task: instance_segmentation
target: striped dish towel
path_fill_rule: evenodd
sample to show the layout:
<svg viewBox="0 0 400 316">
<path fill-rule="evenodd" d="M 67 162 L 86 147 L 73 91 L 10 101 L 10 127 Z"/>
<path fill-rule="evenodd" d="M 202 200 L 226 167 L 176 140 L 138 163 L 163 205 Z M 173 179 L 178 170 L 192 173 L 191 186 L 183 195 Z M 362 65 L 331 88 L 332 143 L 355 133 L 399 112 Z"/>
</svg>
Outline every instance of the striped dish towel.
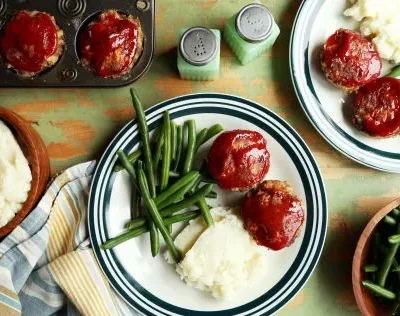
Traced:
<svg viewBox="0 0 400 316">
<path fill-rule="evenodd" d="M 91 179 L 95 166 L 95 162 L 88 162 L 73 167 L 67 170 L 55 179 L 38 205 L 22 223 L 7 237 L 0 244 L 0 315 L 48 315 L 52 314 L 73 315 L 138 315 L 112 290 L 98 266 L 88 239 L 87 220 L 87 204 Z"/>
</svg>

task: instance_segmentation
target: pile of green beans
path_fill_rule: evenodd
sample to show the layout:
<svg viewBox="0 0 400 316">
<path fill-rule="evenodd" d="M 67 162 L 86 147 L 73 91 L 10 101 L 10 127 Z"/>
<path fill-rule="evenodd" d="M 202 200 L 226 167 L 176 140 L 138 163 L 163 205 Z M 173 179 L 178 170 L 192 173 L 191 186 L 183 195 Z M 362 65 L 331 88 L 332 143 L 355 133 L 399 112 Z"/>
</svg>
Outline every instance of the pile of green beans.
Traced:
<svg viewBox="0 0 400 316">
<path fill-rule="evenodd" d="M 395 208 L 386 216 L 382 219 L 372 237 L 370 250 L 368 258 L 368 262 L 363 268 L 365 277 L 361 284 L 376 296 L 388 302 L 392 302 L 393 307 L 392 315 L 400 315 L 400 265 L 397 263 L 400 262 L 400 254 L 399 250 L 400 244 L 400 208 Z"/>
<path fill-rule="evenodd" d="M 126 226 L 127 230 L 120 235 L 110 239 L 103 243 L 101 249 L 110 249 L 128 240 L 142 235 L 149 231 L 152 256 L 156 256 L 160 252 L 159 232 L 163 238 L 171 254 L 178 263 L 181 259 L 181 255 L 175 245 L 171 235 L 172 224 L 191 220 L 201 215 L 208 226 L 214 224 L 206 198 L 216 198 L 217 194 L 213 189 L 214 183 L 209 183 L 206 176 L 202 175 L 200 171 L 193 168 L 195 157 L 201 146 L 224 129 L 218 124 L 202 129 L 197 135 L 195 120 L 189 120 L 180 125 L 171 120 L 168 111 L 163 112 L 162 123 L 155 132 L 153 143 L 150 137 L 144 111 L 135 91 L 131 89 L 132 102 L 135 108 L 141 141 L 138 149 L 128 155 L 122 150 L 117 152 L 118 159 L 114 168 L 115 173 L 126 169 L 131 179 L 132 195 L 131 212 L 133 216 Z M 186 210 L 197 204 L 198 209 Z M 186 147 L 183 143 L 187 138 Z"/>
</svg>

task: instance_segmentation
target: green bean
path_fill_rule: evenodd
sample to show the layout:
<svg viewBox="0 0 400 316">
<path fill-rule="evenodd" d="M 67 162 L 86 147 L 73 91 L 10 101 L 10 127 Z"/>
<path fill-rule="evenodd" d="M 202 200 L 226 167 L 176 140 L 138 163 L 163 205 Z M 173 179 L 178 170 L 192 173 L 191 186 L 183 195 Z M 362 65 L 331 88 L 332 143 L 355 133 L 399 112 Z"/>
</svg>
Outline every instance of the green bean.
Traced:
<svg viewBox="0 0 400 316">
<path fill-rule="evenodd" d="M 213 199 L 217 198 L 217 193 L 214 191 L 212 191 L 204 197 L 209 198 Z"/>
<path fill-rule="evenodd" d="M 364 268 L 364 272 L 368 273 L 375 272 L 379 269 L 378 268 L 377 265 L 373 264 L 369 265 L 365 265 Z"/>
<path fill-rule="evenodd" d="M 395 234 L 397 235 L 393 235 L 388 238 L 388 242 L 391 244 L 396 244 L 400 243 L 400 234 Z"/>
<path fill-rule="evenodd" d="M 132 87 L 130 91 L 134 107 L 135 108 L 139 131 L 141 136 L 142 146 L 147 177 L 149 188 L 150 193 L 151 197 L 155 197 L 156 193 L 155 187 L 154 174 L 153 170 L 152 157 L 150 146 L 150 142 L 148 128 L 143 108 L 135 90 Z"/>
<path fill-rule="evenodd" d="M 188 193 L 194 185 L 197 180 L 196 178 L 192 180 L 192 181 L 181 188 L 169 197 L 169 198 L 158 204 L 157 205 L 158 208 L 161 209 L 165 208 L 171 205 L 177 201 L 179 201 L 183 199 L 186 193 Z"/>
<path fill-rule="evenodd" d="M 395 66 L 387 76 L 390 77 L 399 77 L 400 75 L 400 65 L 396 65 L 398 66 Z"/>
<path fill-rule="evenodd" d="M 204 195 L 197 203 L 202 214 L 204 220 L 207 225 L 208 226 L 212 226 L 214 223 L 213 219 L 211 215 L 210 210 L 208 206 L 204 197 Z"/>
<path fill-rule="evenodd" d="M 199 186 L 202 181 L 202 178 L 204 177 L 200 176 L 194 183 L 190 190 L 188 192 L 189 195 L 193 195 L 194 192 L 199 189 Z"/>
<path fill-rule="evenodd" d="M 159 252 L 160 248 L 159 237 L 158 231 L 154 223 L 150 214 L 146 213 L 145 217 L 147 218 L 147 221 L 150 233 L 150 238 L 151 252 L 153 257 L 157 256 Z M 141 188 L 141 191 L 149 192 L 149 189 L 146 177 L 144 175 L 143 182 L 143 187 L 145 188 Z M 139 168 L 141 169 L 143 168 L 143 164 L 139 159 L 138 164 Z"/>
<path fill-rule="evenodd" d="M 377 277 L 377 282 L 379 286 L 384 286 L 389 272 L 397 251 L 400 244 L 392 244 L 390 247 L 388 252 L 379 270 Z M 397 233 L 400 234 L 400 223 L 397 227 Z"/>
<path fill-rule="evenodd" d="M 176 155 L 175 159 L 172 170 L 175 171 L 178 169 L 182 153 L 183 143 L 183 128 L 180 124 L 179 126 L 178 124 L 176 133 L 177 137 L 177 144 Z"/>
<path fill-rule="evenodd" d="M 148 231 L 148 229 L 144 227 L 141 226 L 136 228 L 132 230 L 130 230 L 116 237 L 110 239 L 101 245 L 102 250 L 110 249 L 128 240 L 141 235 Z"/>
<path fill-rule="evenodd" d="M 123 167 L 128 173 L 130 175 L 131 185 L 131 189 L 133 193 L 135 189 L 136 190 L 140 190 L 138 188 L 138 185 L 136 181 L 137 180 L 136 175 L 136 171 L 135 173 L 134 167 L 130 162 L 126 154 L 121 150 L 120 149 L 117 153 L 120 162 Z M 131 214 L 133 210 L 131 208 Z"/>
<path fill-rule="evenodd" d="M 131 153 L 127 156 L 131 164 L 134 165 L 140 157 L 141 157 L 142 153 L 141 149 L 137 149 L 137 150 Z M 114 172 L 118 172 L 124 169 L 125 168 L 121 165 L 122 164 L 117 162 L 113 170 Z"/>
<path fill-rule="evenodd" d="M 150 233 L 150 237 L 151 251 L 153 257 L 157 256 L 157 253 L 158 255 L 160 249 L 159 236 L 157 228 L 153 220 L 152 220 L 149 215 L 148 224 Z"/>
<path fill-rule="evenodd" d="M 396 266 L 394 266 L 391 270 L 391 272 L 400 272 L 400 266 L 398 265 Z"/>
<path fill-rule="evenodd" d="M 195 171 L 192 171 L 181 178 L 172 185 L 170 186 L 156 197 L 153 201 L 158 205 L 162 202 L 169 198 L 170 196 L 183 187 L 189 183 L 193 181 L 193 179 L 196 179 L 200 177 L 199 172 Z"/>
<path fill-rule="evenodd" d="M 171 225 L 175 223 L 191 220 L 198 217 L 201 213 L 200 210 L 192 210 L 194 211 L 189 211 L 184 213 L 178 214 L 172 216 L 168 216 L 164 218 L 163 219 L 164 224 L 167 225 Z"/>
<path fill-rule="evenodd" d="M 396 208 L 392 210 L 392 215 L 396 217 L 399 217 L 400 215 L 400 210 L 397 208 Z"/>
<path fill-rule="evenodd" d="M 188 133 L 188 138 L 186 152 L 182 173 L 184 174 L 188 173 L 191 169 L 192 167 L 195 150 L 196 142 L 196 127 L 195 122 L 194 120 L 190 120 L 184 123 L 187 127 Z"/>
<path fill-rule="evenodd" d="M 173 161 L 176 159 L 177 141 L 177 128 L 176 124 L 172 121 L 171 122 L 171 161 Z"/>
<path fill-rule="evenodd" d="M 216 180 L 215 180 L 211 178 L 205 177 L 203 175 L 202 180 L 203 183 L 216 184 Z"/>
<path fill-rule="evenodd" d="M 128 229 L 134 229 L 138 227 L 142 226 L 146 223 L 146 219 L 143 217 L 138 217 L 140 218 L 136 218 L 129 221 L 125 226 Z"/>
<path fill-rule="evenodd" d="M 164 141 L 164 135 L 162 126 L 158 129 L 157 134 L 157 141 L 155 147 L 155 151 L 153 159 L 153 165 L 154 173 L 157 174 L 158 174 L 157 170 L 161 157 Z"/>
<path fill-rule="evenodd" d="M 120 149 L 117 153 L 119 160 L 122 166 L 130 175 L 134 179 L 136 179 L 136 173 L 134 167 L 130 162 L 127 155 L 121 150 Z"/>
<path fill-rule="evenodd" d="M 388 215 L 387 214 L 384 218 L 384 222 L 388 224 L 393 226 L 396 225 L 396 220 L 392 217 Z"/>
<path fill-rule="evenodd" d="M 163 124 L 164 142 L 162 160 L 162 167 L 161 172 L 160 187 L 161 191 L 165 190 L 168 185 L 169 178 L 170 164 L 170 159 L 171 153 L 170 155 L 171 147 L 171 131 L 170 120 L 168 111 L 164 112 L 163 120 Z"/>
<path fill-rule="evenodd" d="M 181 176 L 180 174 L 174 171 L 170 171 L 169 173 L 169 177 L 172 178 L 180 178 Z"/>
<path fill-rule="evenodd" d="M 154 201 L 151 197 L 148 191 L 147 192 L 144 184 L 145 180 L 145 174 L 139 163 L 138 168 L 138 180 L 144 202 L 157 228 L 160 232 L 172 256 L 177 264 L 181 259 L 181 255 L 178 249 L 177 249 L 171 236 L 168 232 L 165 226 L 162 218 L 156 206 Z M 166 137 L 165 141 L 167 142 L 168 138 Z"/>
<path fill-rule="evenodd" d="M 166 225 L 170 225 L 175 223 L 180 222 L 191 220 L 197 218 L 200 214 L 201 212 L 198 210 L 192 210 L 194 211 L 189 211 L 181 214 L 177 214 L 172 216 L 166 217 L 163 220 Z"/>
<path fill-rule="evenodd" d="M 190 211 L 183 213 L 170 216 L 170 215 L 163 216 L 163 221 L 165 225 L 169 225 L 186 220 L 187 217 L 191 217 L 188 219 L 192 219 L 192 215 L 193 217 L 195 212 L 196 216 L 200 215 L 200 210 L 193 210 L 195 211 Z M 125 226 L 126 228 L 130 230 L 147 225 L 148 218 L 147 220 L 144 216 L 139 218 L 135 219 L 129 221 Z"/>
<path fill-rule="evenodd" d="M 205 128 L 204 129 L 200 131 L 197 135 L 196 140 L 195 152 L 197 152 L 199 148 L 204 142 L 205 139 L 207 135 L 208 130 L 209 129 Z"/>
<path fill-rule="evenodd" d="M 163 216 L 171 215 L 181 210 L 191 206 L 195 204 L 202 198 L 212 190 L 213 186 L 214 185 L 208 184 L 201 188 L 191 196 L 179 202 L 169 206 L 160 210 L 160 214 Z"/>
<path fill-rule="evenodd" d="M 208 129 L 207 134 L 204 140 L 203 139 L 203 144 L 205 143 L 213 137 L 217 135 L 218 134 L 223 131 L 223 129 L 222 125 L 218 124 L 215 124 Z"/>
<path fill-rule="evenodd" d="M 375 294 L 388 299 L 393 300 L 397 297 L 396 296 L 395 293 L 383 287 L 366 280 L 362 281 L 363 286 L 368 289 Z"/>
<path fill-rule="evenodd" d="M 169 234 L 173 234 L 171 233 L 173 232 L 172 225 L 165 225 Z"/>
<path fill-rule="evenodd" d="M 131 200 L 131 219 L 138 218 L 141 214 L 141 201 L 140 192 L 137 190 L 139 189 L 134 189 Z"/>
<path fill-rule="evenodd" d="M 133 238 L 137 237 L 149 231 L 148 223 L 146 219 L 142 218 L 142 224 L 138 226 L 137 225 L 134 229 L 130 229 L 122 234 L 107 241 L 100 247 L 103 249 L 109 249 L 115 247 L 121 243 Z M 189 211 L 184 213 L 171 216 L 163 218 L 163 221 L 166 226 L 169 225 L 180 222 L 187 221 L 197 218 L 201 213 L 199 210 Z"/>
<path fill-rule="evenodd" d="M 131 180 L 132 186 L 131 184 L 131 189 L 133 193 L 131 207 L 131 215 L 132 217 L 136 217 L 139 215 L 140 211 L 140 194 L 138 186 L 136 182 L 136 173 L 133 166 L 126 155 L 121 149 L 117 153 L 118 156 L 122 166 L 129 173 Z"/>
</svg>

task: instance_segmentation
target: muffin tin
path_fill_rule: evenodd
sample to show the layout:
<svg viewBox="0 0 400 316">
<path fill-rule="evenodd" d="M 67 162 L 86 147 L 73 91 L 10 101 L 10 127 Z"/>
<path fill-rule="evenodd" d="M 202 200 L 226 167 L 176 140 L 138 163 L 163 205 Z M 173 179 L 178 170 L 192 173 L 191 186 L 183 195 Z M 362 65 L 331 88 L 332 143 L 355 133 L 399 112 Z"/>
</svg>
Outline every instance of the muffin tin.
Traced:
<svg viewBox="0 0 400 316">
<path fill-rule="evenodd" d="M 0 0 L 0 28 L 17 12 L 21 10 L 34 10 L 47 12 L 55 18 L 58 26 L 64 31 L 65 46 L 63 54 L 55 66 L 32 78 L 21 78 L 12 70 L 8 68 L 0 57 L 0 87 L 116 87 L 129 84 L 140 78 L 149 68 L 153 57 L 154 45 L 154 19 L 155 7 L 154 0 L 56 0 L 50 1 L 28 0 Z M 95 19 L 102 12 L 109 9 L 114 9 L 126 15 L 131 15 L 140 19 L 144 36 L 143 53 L 130 72 L 118 78 L 100 78 L 82 66 L 80 60 L 78 42 L 78 34 L 86 25 Z"/>
</svg>

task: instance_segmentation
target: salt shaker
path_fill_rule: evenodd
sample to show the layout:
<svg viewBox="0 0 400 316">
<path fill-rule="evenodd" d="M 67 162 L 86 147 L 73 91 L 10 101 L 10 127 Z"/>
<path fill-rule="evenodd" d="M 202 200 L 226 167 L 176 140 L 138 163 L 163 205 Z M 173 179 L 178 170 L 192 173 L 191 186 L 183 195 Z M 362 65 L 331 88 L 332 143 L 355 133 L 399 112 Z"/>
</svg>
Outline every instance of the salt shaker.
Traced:
<svg viewBox="0 0 400 316">
<path fill-rule="evenodd" d="M 231 48 L 239 61 L 244 65 L 255 59 L 260 55 L 268 50 L 272 47 L 280 33 L 280 30 L 273 17 L 270 11 L 263 5 L 254 3 L 243 7 L 238 14 L 232 17 L 228 20 L 223 33 L 224 39 Z"/>
<path fill-rule="evenodd" d="M 195 27 L 181 31 L 181 37 L 178 49 L 178 58 L 177 63 L 181 79 L 192 80 L 214 80 L 218 78 L 220 65 L 220 31 L 215 29 L 209 29 L 202 27 Z"/>
</svg>

